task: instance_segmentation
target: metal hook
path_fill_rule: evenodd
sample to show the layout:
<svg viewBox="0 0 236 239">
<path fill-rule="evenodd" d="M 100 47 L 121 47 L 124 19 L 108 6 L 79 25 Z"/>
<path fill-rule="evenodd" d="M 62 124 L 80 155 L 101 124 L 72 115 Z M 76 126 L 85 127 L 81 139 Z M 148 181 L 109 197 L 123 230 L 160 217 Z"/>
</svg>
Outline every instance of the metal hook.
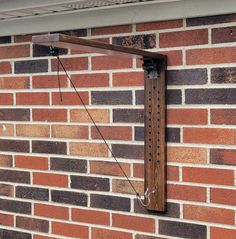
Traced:
<svg viewBox="0 0 236 239">
<path fill-rule="evenodd" d="M 157 191 L 156 189 L 149 192 L 149 188 L 147 188 L 145 193 L 144 194 L 144 199 L 142 199 L 140 195 L 137 195 L 137 198 L 139 202 L 140 202 L 142 206 L 146 207 L 149 206 L 150 202 L 150 195 L 156 192 Z M 144 202 L 147 201 L 147 203 Z"/>
</svg>

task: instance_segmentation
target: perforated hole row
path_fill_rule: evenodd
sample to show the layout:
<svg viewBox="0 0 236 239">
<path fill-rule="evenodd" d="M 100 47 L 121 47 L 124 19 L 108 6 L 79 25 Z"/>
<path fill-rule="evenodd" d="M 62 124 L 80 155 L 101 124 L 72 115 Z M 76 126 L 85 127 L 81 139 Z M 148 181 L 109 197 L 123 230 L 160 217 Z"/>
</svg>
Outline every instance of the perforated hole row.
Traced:
<svg viewBox="0 0 236 239">
<path fill-rule="evenodd" d="M 148 108 L 148 132 L 149 150 L 149 158 L 148 156 L 150 163 L 152 160 L 152 123 L 151 119 L 152 111 L 151 107 L 152 95 L 150 90 L 148 93 L 148 99 L 149 103 Z M 159 92 L 158 90 L 157 95 L 158 93 L 157 98 L 158 109 L 157 113 L 158 129 L 157 134 L 158 147 L 158 153 L 157 151 L 158 157 L 157 161 L 159 164 L 160 148 L 160 128 L 159 124 L 160 120 L 160 90 Z M 157 89 L 156 88 L 156 86 L 153 86 L 153 90 Z"/>
</svg>

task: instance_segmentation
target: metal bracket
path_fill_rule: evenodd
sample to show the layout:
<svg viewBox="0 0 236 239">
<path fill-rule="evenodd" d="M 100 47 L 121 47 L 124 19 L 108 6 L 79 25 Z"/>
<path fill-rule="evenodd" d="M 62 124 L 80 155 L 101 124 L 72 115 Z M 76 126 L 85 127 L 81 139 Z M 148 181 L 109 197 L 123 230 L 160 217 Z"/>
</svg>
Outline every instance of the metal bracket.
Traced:
<svg viewBox="0 0 236 239">
<path fill-rule="evenodd" d="M 147 73 L 148 80 L 149 79 L 155 79 L 159 78 L 161 69 L 161 66 L 159 65 L 162 65 L 158 59 L 146 57 L 143 57 L 143 68 Z"/>
</svg>

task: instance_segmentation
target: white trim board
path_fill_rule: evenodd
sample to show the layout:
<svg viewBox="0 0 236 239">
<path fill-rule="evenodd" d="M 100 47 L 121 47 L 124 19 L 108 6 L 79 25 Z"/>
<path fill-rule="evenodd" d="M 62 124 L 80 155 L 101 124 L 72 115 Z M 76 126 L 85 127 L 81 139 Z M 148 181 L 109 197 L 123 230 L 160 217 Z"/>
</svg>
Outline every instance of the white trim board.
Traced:
<svg viewBox="0 0 236 239">
<path fill-rule="evenodd" d="M 111 26 L 144 22 L 148 22 L 174 19 L 192 17 L 197 17 L 232 13 L 236 12 L 236 0 L 166 0 L 164 1 L 151 1 L 140 4 L 121 5 L 117 7 L 113 7 L 93 8 L 81 10 L 76 10 L 68 12 L 56 13 L 48 15 L 21 18 L 17 19 L 0 21 L 0 36 L 23 34 L 37 33 L 53 31 L 60 31 L 96 27 Z M 19 2 L 27 0 L 16 0 Z"/>
</svg>

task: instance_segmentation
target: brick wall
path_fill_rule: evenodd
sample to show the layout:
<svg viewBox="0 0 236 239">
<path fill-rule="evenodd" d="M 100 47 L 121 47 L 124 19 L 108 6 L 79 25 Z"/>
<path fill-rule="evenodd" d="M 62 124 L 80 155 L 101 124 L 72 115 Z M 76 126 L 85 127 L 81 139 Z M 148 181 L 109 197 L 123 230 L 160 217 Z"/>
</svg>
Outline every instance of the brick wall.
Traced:
<svg viewBox="0 0 236 239">
<path fill-rule="evenodd" d="M 236 191 L 235 169 L 236 161 L 235 135 L 236 113 L 235 107 L 236 99 L 236 15 L 221 16 L 179 20 L 73 31 L 67 33 L 121 45 L 161 52 L 168 55 L 167 90 L 167 158 L 168 164 L 167 213 L 148 212 L 138 204 L 132 190 L 106 148 L 62 72 L 61 79 L 63 102 L 61 102 L 57 87 L 57 62 L 50 55 L 47 47 L 32 46 L 30 42 L 31 36 L 16 36 L 0 38 L 0 178 L 0 238 L 33 239 L 60 239 L 73 238 L 96 239 L 148 239 L 179 238 L 202 239 L 236 239 L 235 219 Z M 62 60 L 93 116 L 125 171 L 139 191 L 143 193 L 143 75 L 140 61 L 94 54 L 71 50 L 60 50 Z"/>
</svg>

